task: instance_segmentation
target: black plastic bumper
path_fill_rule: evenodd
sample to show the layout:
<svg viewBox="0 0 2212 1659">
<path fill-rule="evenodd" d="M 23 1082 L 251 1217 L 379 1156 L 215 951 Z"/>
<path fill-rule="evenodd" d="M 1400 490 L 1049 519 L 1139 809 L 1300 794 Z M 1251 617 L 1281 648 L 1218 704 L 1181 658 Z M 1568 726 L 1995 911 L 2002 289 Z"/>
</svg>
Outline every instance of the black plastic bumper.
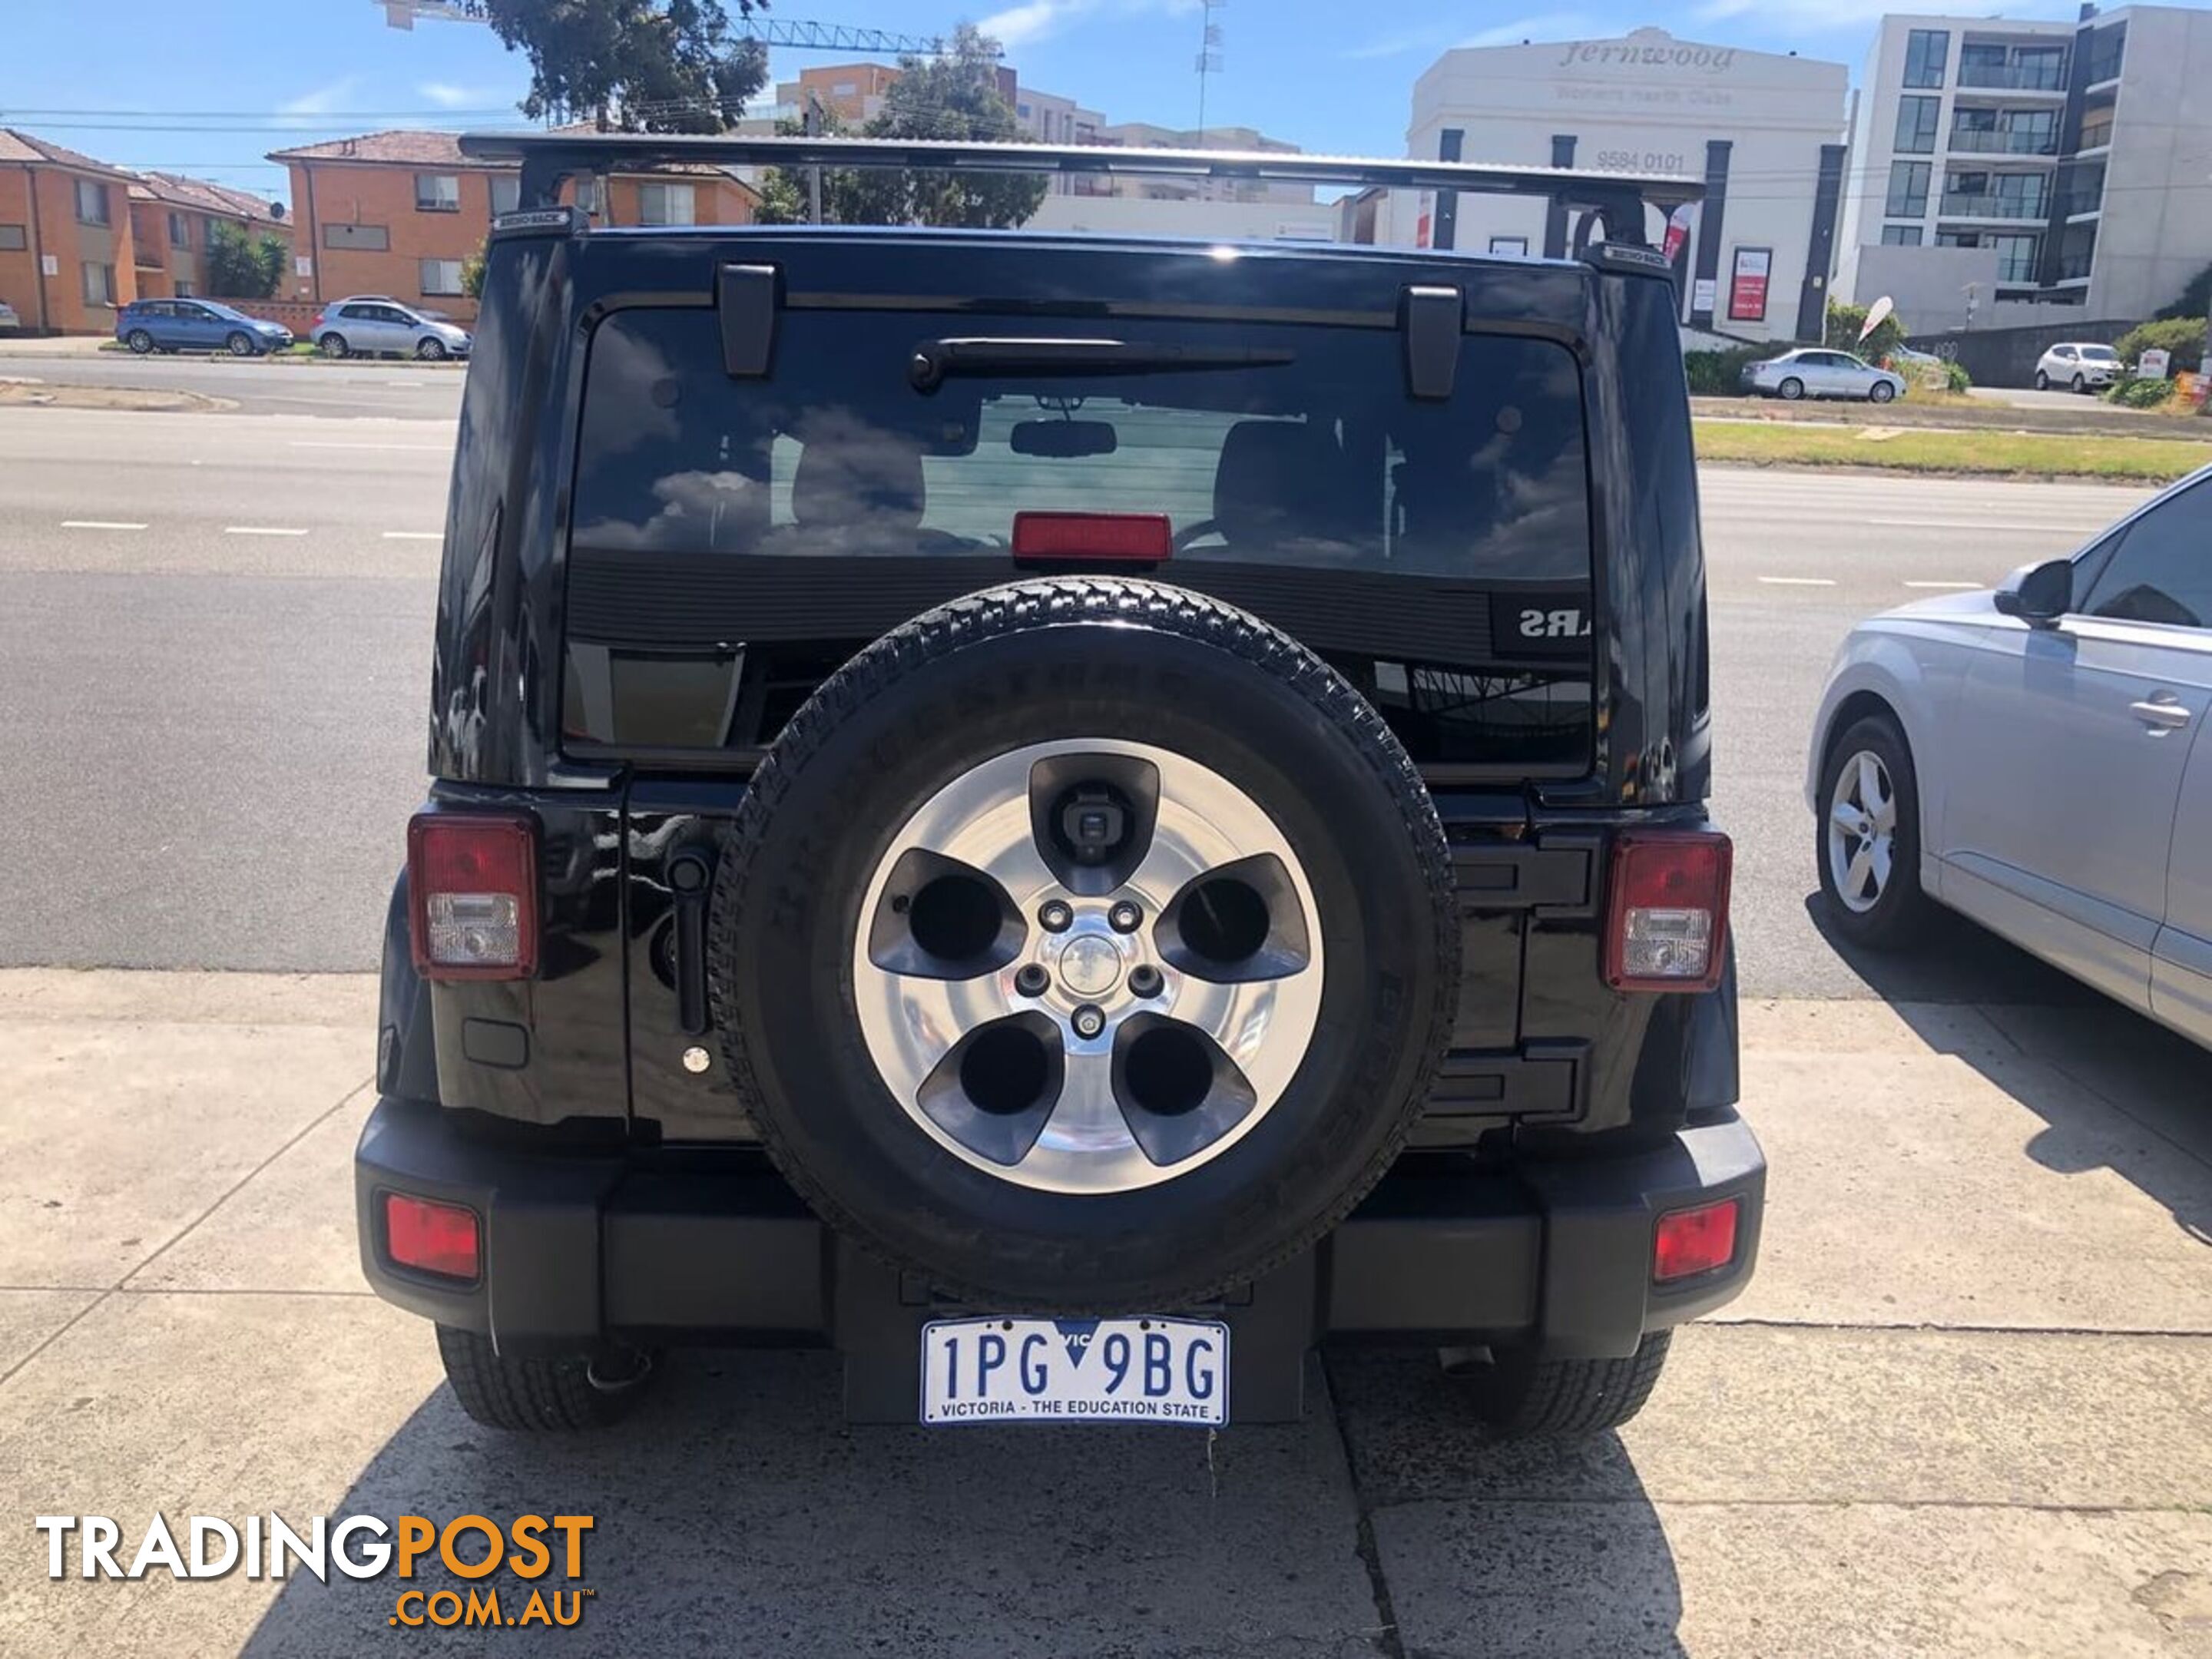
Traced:
<svg viewBox="0 0 2212 1659">
<path fill-rule="evenodd" d="M 857 1420 L 913 1420 L 921 1325 L 949 1310 L 915 1278 L 880 1265 L 826 1230 L 764 1161 L 737 1157 L 695 1169 L 637 1168 L 620 1157 L 539 1157 L 465 1139 L 444 1110 L 385 1098 L 371 1115 L 356 1152 L 357 1210 L 365 1274 L 385 1298 L 437 1322 L 489 1333 L 503 1352 L 580 1350 L 611 1335 L 645 1343 L 836 1346 L 847 1358 L 847 1412 Z M 1468 1346 L 1534 1340 L 1552 1357 L 1626 1355 L 1644 1334 L 1710 1311 L 1738 1293 L 1753 1269 L 1763 1213 L 1765 1161 L 1748 1127 L 1733 1118 L 1680 1132 L 1659 1149 L 1632 1155 L 1521 1164 L 1511 1176 L 1476 1173 L 1454 1156 L 1411 1156 L 1323 1243 L 1218 1308 L 1234 1334 L 1232 1395 L 1243 1422 L 1296 1417 L 1306 1349 L 1322 1340 Z M 387 1191 L 468 1205 L 483 1219 L 483 1274 L 474 1285 L 435 1279 L 392 1266 L 383 1254 L 378 1194 Z M 1729 1265 L 1672 1285 L 1651 1281 L 1652 1235 L 1660 1214 L 1730 1197 L 1741 1200 L 1735 1255 Z"/>
</svg>

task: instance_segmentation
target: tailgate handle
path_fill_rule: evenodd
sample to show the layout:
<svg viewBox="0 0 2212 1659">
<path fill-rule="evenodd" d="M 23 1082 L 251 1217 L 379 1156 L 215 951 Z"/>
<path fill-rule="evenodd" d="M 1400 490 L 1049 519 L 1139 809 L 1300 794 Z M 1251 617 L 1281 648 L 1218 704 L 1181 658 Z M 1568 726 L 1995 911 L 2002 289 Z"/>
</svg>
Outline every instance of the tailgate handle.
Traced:
<svg viewBox="0 0 2212 1659">
<path fill-rule="evenodd" d="M 718 267 L 716 302 L 725 373 L 733 378 L 764 379 L 769 373 L 779 307 L 779 270 L 774 265 L 729 264 Z"/>
<path fill-rule="evenodd" d="M 702 1035 L 708 1030 L 706 962 L 706 910 L 711 867 L 707 855 L 696 850 L 678 854 L 670 862 L 668 878 L 674 897 L 675 928 L 673 967 L 678 1004 L 678 1024 L 689 1035 Z"/>
<path fill-rule="evenodd" d="M 1458 287 L 1414 285 L 1404 289 L 1401 319 L 1407 392 L 1413 398 L 1433 401 L 1449 400 L 1454 390 L 1463 325 L 1463 296 Z"/>
</svg>

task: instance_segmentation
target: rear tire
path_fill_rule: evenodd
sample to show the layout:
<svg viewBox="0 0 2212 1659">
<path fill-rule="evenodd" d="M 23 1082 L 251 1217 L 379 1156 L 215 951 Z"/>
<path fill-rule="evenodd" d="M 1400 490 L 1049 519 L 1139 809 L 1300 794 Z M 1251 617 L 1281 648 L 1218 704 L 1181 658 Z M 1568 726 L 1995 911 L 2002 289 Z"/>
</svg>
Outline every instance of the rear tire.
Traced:
<svg viewBox="0 0 2212 1659">
<path fill-rule="evenodd" d="M 342 359 L 349 356 L 349 347 L 343 337 L 333 331 L 321 336 L 318 343 L 319 350 L 326 356 L 335 359 Z"/>
<path fill-rule="evenodd" d="M 1531 1349 L 1509 1349 L 1462 1374 L 1474 1413 L 1492 1437 L 1502 1440 L 1540 1437 L 1585 1437 L 1619 1428 L 1642 1410 L 1656 1383 L 1670 1347 L 1670 1330 L 1647 1334 L 1632 1356 L 1600 1358 L 1538 1359 Z"/>
<path fill-rule="evenodd" d="M 1834 738 L 1822 766 L 1819 816 L 1814 825 L 1815 856 L 1820 885 L 1836 931 L 1851 943 L 1875 950 L 1893 950 L 1911 943 L 1927 921 L 1930 902 L 1920 887 L 1917 777 L 1907 743 L 1893 719 L 1878 714 L 1858 720 Z M 1865 793 L 1858 776 L 1869 759 L 1875 769 L 1877 793 L 1886 793 L 1891 805 L 1885 846 L 1887 872 L 1869 888 L 1851 876 L 1863 839 L 1847 832 L 1832 836 L 1839 805 L 1854 806 Z"/>
<path fill-rule="evenodd" d="M 1784 379 L 1778 387 L 1778 395 L 1784 400 L 1794 401 L 1802 399 L 1805 394 L 1805 388 L 1802 380 L 1795 376 Z"/>
<path fill-rule="evenodd" d="M 575 1431 L 607 1427 L 627 1414 L 651 1376 L 650 1358 L 632 1352 L 624 1362 L 637 1367 L 611 1383 L 603 1376 L 594 1382 L 594 1361 L 590 1356 L 520 1357 L 498 1355 L 488 1336 L 439 1324 L 435 1330 L 441 1358 L 456 1400 L 471 1419 L 490 1428 L 524 1432 Z"/>
</svg>

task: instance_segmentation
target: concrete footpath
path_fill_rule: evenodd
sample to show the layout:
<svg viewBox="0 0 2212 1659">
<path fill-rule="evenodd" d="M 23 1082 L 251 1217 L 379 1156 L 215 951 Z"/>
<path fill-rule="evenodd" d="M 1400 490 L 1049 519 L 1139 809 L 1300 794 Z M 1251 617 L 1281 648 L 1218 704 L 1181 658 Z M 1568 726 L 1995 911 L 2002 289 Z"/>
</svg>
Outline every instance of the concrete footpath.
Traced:
<svg viewBox="0 0 2212 1659">
<path fill-rule="evenodd" d="M 349 1155 L 369 1098 L 372 980 L 6 970 L 0 988 L 0 1654 L 323 1654 L 474 1646 L 474 1633 L 393 1628 L 399 1579 L 50 1582 L 34 1514 L 112 1516 L 126 1563 L 153 1516 L 380 1516 L 590 1513 L 580 1624 L 520 1639 L 579 1652 L 956 1655 L 2212 1655 L 2212 1059 L 2110 1006 L 2055 1010 L 1819 1001 L 1744 1007 L 1746 1105 L 1772 1158 L 1771 1210 L 1760 1278 L 1722 1319 L 1683 1332 L 1651 1407 L 1623 1433 L 1572 1448 L 1483 1446 L 1433 1366 L 1396 1355 L 1332 1357 L 1302 1426 L 1226 1431 L 845 1429 L 827 1356 L 736 1353 L 681 1356 L 635 1419 L 607 1437 L 534 1443 L 477 1430 L 442 1387 L 427 1328 L 368 1296 L 354 1263 Z"/>
</svg>

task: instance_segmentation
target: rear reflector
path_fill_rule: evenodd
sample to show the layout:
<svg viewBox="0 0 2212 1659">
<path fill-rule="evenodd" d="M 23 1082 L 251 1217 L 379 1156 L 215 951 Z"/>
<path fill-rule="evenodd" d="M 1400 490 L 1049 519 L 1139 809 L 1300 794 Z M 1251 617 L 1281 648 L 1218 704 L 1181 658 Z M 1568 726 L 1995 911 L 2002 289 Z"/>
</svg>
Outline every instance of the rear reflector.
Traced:
<svg viewBox="0 0 2212 1659">
<path fill-rule="evenodd" d="M 1172 529 L 1170 516 L 1158 514 L 1024 511 L 1014 514 L 1012 552 L 1017 560 L 1105 561 L 1158 563 L 1170 558 L 1172 552 Z"/>
<path fill-rule="evenodd" d="M 1726 927 L 1733 845 L 1719 832 L 1656 830 L 1623 833 L 1613 842 L 1603 967 L 1607 984 L 1616 991 L 1708 991 L 1718 985 L 1725 959 Z"/>
<path fill-rule="evenodd" d="M 538 954 L 536 821 L 529 817 L 428 812 L 416 815 L 408 827 L 412 952 L 417 972 L 434 980 L 526 978 L 536 970 Z"/>
<path fill-rule="evenodd" d="M 1685 1278 L 1728 1265 L 1735 1257 L 1740 1200 L 1732 1199 L 1662 1215 L 1658 1221 L 1654 1238 L 1653 1279 L 1660 1283 Z"/>
<path fill-rule="evenodd" d="M 387 1257 L 395 1265 L 454 1279 L 474 1280 L 479 1271 L 479 1235 L 477 1216 L 467 1207 L 387 1193 L 383 1195 L 385 1247 Z"/>
</svg>

